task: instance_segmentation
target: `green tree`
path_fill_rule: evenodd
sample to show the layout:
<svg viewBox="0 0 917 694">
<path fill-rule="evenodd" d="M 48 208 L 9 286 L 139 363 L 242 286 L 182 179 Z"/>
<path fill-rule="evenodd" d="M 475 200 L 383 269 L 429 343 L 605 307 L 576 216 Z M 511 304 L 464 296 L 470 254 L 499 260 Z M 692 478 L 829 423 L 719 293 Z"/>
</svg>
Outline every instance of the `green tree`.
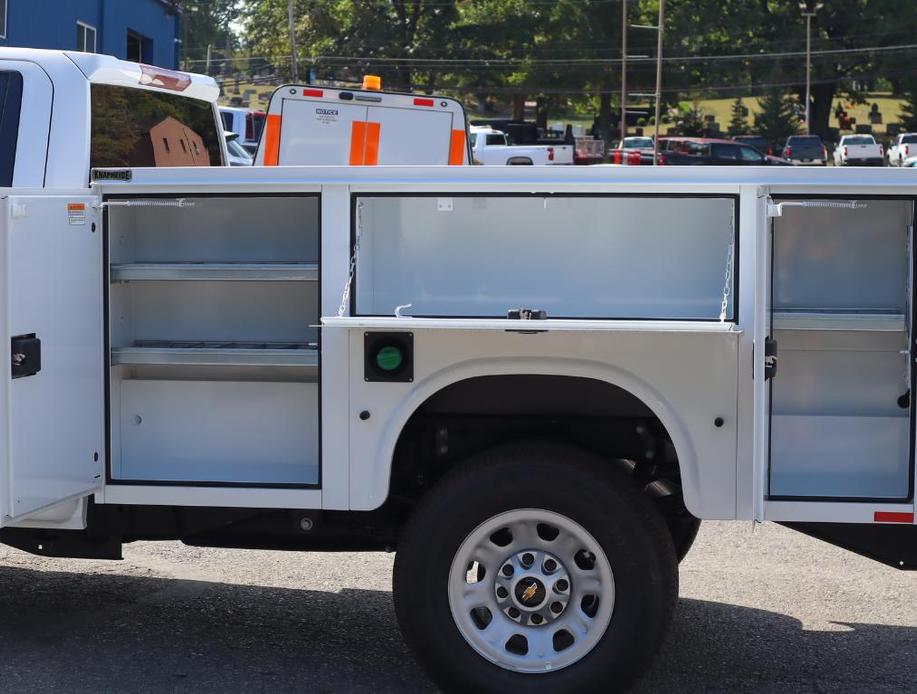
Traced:
<svg viewBox="0 0 917 694">
<path fill-rule="evenodd" d="M 448 57 L 457 37 L 449 33 L 455 18 L 455 0 L 295 0 L 294 5 L 295 27 L 301 73 L 309 66 L 320 78 L 359 79 L 367 72 L 383 76 L 383 86 L 392 89 L 432 88 L 442 70 L 430 68 L 431 64 Z M 290 48 L 287 0 L 264 0 L 247 4 L 244 14 L 246 39 L 254 53 L 267 56 L 289 76 Z"/>
<path fill-rule="evenodd" d="M 901 127 L 906 131 L 917 131 L 917 89 L 911 89 L 905 93 L 905 99 L 902 105 L 899 119 L 901 123 Z"/>
<path fill-rule="evenodd" d="M 182 38 L 181 58 L 182 64 L 193 70 L 204 71 L 203 61 L 206 60 L 208 46 L 213 46 L 222 56 L 238 46 L 238 38 L 233 31 L 231 25 L 241 14 L 241 0 L 172 0 L 173 5 L 181 15 L 181 28 Z"/>
<path fill-rule="evenodd" d="M 746 107 L 741 97 L 737 97 L 733 103 L 731 109 L 731 114 L 729 123 L 727 129 L 728 134 L 731 136 L 741 135 L 747 132 Z"/>
<path fill-rule="evenodd" d="M 778 147 L 782 146 L 787 137 L 800 133 L 800 122 L 796 112 L 797 104 L 795 100 L 778 88 L 769 88 L 759 100 L 760 112 L 755 117 L 755 132 L 768 140 L 770 144 Z"/>
</svg>

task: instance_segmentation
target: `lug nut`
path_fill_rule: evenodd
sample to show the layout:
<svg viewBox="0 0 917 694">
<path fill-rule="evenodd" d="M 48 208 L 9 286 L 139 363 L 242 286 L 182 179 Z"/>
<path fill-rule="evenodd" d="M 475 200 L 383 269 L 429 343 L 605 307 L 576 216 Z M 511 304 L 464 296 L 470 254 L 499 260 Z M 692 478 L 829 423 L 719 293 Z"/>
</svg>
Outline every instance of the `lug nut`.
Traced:
<svg viewBox="0 0 917 694">
<path fill-rule="evenodd" d="M 531 553 L 527 553 L 522 556 L 522 563 L 526 566 L 531 566 L 534 561 L 534 557 Z"/>
<path fill-rule="evenodd" d="M 555 614 L 560 614 L 560 613 L 563 609 L 563 605 L 559 602 L 553 602 L 550 607 L 551 611 Z"/>
<path fill-rule="evenodd" d="M 514 570 L 512 566 L 513 565 L 507 564 L 502 567 L 502 572 L 504 576 L 509 577 L 513 575 L 514 574 Z"/>
<path fill-rule="evenodd" d="M 557 563 L 552 559 L 547 559 L 544 563 L 543 569 L 544 567 L 545 572 L 550 573 L 554 572 L 557 567 Z"/>
<path fill-rule="evenodd" d="M 506 588 L 502 586 L 499 586 L 496 591 L 498 598 L 503 599 L 507 598 L 509 594 Z"/>
<path fill-rule="evenodd" d="M 515 619 L 519 617 L 520 616 L 520 612 L 517 608 L 513 607 L 509 607 L 508 614 L 511 618 Z"/>
<path fill-rule="evenodd" d="M 531 617 L 531 622 L 536 625 L 540 625 L 542 623 L 543 619 L 540 615 L 534 613 Z"/>
<path fill-rule="evenodd" d="M 569 587 L 568 581 L 564 579 L 559 579 L 555 584 L 555 590 L 562 593 L 567 591 Z"/>
</svg>

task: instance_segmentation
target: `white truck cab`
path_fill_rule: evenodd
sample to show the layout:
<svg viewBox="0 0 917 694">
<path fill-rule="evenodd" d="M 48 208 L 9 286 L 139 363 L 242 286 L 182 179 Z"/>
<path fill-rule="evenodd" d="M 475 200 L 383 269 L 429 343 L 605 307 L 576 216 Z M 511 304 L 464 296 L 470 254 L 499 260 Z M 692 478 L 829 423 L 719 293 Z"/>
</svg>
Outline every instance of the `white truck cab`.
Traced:
<svg viewBox="0 0 917 694">
<path fill-rule="evenodd" d="M 472 152 L 475 162 L 487 165 L 573 165 L 574 145 L 512 145 L 505 133 L 487 126 L 470 126 L 470 132 Z"/>
<path fill-rule="evenodd" d="M 122 61 L 106 55 L 20 48 L 0 48 L 0 89 L 3 93 L 0 155 L 0 184 L 19 187 L 87 187 L 91 167 L 153 165 L 221 165 L 226 156 L 215 105 L 220 90 L 212 78 Z M 180 114 L 191 130 L 176 130 L 174 122 L 164 123 L 168 113 Z M 151 140 L 150 127 L 162 123 L 157 141 Z M 197 137 L 187 138 L 193 130 Z"/>
<path fill-rule="evenodd" d="M 91 185 L 75 173 L 63 184 L 0 190 L 0 363 L 0 542 L 40 555 L 119 559 L 124 542 L 172 538 L 192 545 L 300 550 L 395 550 L 394 600 L 399 624 L 418 658 L 446 691 L 624 691 L 651 665 L 678 601 L 678 561 L 689 551 L 701 519 L 775 521 L 901 569 L 917 569 L 915 510 L 915 327 L 914 214 L 917 190 L 910 171 L 764 168 L 368 166 L 97 168 Z M 88 120 L 88 85 L 81 70 L 71 91 Z M 123 156 L 94 139 L 102 157 Z M 87 140 L 80 167 L 92 159 Z"/>
</svg>

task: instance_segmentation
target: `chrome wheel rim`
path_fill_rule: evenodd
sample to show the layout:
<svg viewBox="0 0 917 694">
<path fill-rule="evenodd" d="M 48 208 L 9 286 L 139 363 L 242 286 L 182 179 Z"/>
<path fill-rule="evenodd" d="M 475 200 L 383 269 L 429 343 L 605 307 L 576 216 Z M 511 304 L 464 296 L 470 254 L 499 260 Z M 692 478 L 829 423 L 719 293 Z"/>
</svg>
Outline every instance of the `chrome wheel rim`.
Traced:
<svg viewBox="0 0 917 694">
<path fill-rule="evenodd" d="M 485 521 L 471 532 L 456 552 L 449 572 L 448 595 L 452 616 L 461 634 L 472 648 L 487 660 L 510 671 L 533 674 L 555 671 L 578 662 L 592 650 L 607 630 L 613 613 L 615 596 L 614 578 L 607 556 L 597 541 L 583 526 L 562 514 L 540 509 L 520 509 L 499 514 Z"/>
</svg>

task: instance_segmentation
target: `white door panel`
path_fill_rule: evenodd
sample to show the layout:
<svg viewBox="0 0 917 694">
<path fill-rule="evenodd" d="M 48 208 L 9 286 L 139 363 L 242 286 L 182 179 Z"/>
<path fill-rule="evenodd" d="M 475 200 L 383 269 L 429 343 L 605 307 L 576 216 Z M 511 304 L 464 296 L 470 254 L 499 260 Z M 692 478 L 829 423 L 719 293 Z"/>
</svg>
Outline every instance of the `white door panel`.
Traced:
<svg viewBox="0 0 917 694">
<path fill-rule="evenodd" d="M 279 165 L 297 164 L 302 165 L 346 165 L 350 163 L 352 129 L 354 121 L 366 121 L 367 107 L 363 105 L 285 99 L 282 107 L 283 127 L 280 144 Z"/>
<path fill-rule="evenodd" d="M 6 324 L 3 346 L 6 370 L 2 379 L 5 441 L 3 452 L 6 474 L 0 480 L 9 484 L 2 497 L 3 511 L 0 521 L 21 516 L 63 500 L 95 491 L 104 483 L 103 335 L 101 226 L 95 223 L 94 197 L 86 196 L 12 196 L 6 199 L 2 239 L 5 299 L 2 305 Z M 40 370 L 32 375 L 11 377 L 11 338 L 34 333 L 41 345 Z M 85 204 L 83 215 L 67 205 Z"/>
<path fill-rule="evenodd" d="M 418 150 L 423 151 L 424 163 L 435 165 L 449 165 L 450 146 L 453 117 L 451 113 L 426 109 L 414 109 L 383 107 L 369 107 L 368 120 L 380 123 L 379 161 L 387 165 L 406 165 L 418 162 Z"/>
</svg>

